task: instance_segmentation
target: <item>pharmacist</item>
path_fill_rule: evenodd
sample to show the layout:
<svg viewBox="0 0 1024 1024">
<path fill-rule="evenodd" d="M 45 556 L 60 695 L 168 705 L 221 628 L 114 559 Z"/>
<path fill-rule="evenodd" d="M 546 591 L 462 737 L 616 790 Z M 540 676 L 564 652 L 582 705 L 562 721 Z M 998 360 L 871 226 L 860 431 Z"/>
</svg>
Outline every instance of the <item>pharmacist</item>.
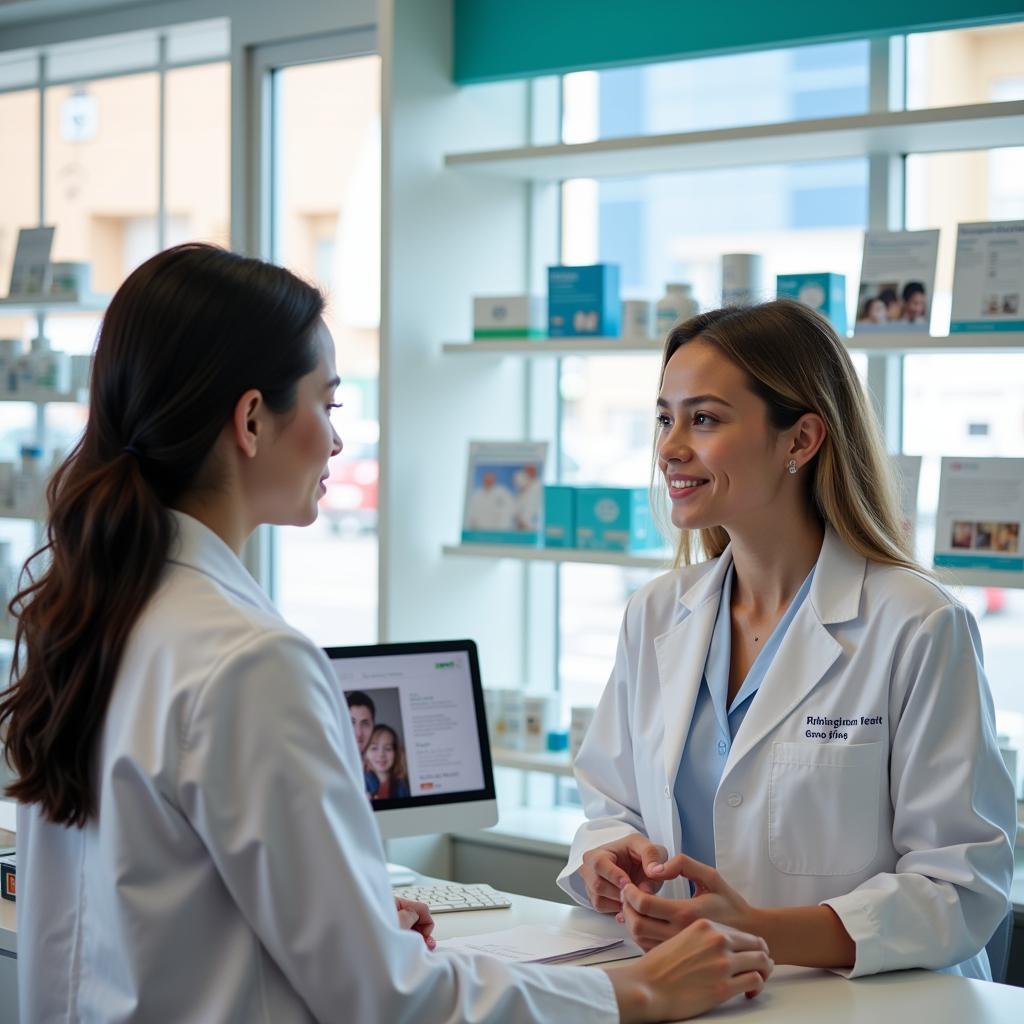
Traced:
<svg viewBox="0 0 1024 1024">
<path fill-rule="evenodd" d="M 577 760 L 576 773 L 586 814 L 558 883 L 579 902 L 622 917 L 641 946 L 652 948 L 697 918 L 723 922 L 765 937 L 775 962 L 832 968 L 851 976 L 915 967 L 990 978 L 984 946 L 1008 910 L 1015 814 L 1012 786 L 997 749 L 993 711 L 975 622 L 968 610 L 912 561 L 878 429 L 847 352 L 828 322 L 803 306 L 781 300 L 744 310 L 720 310 L 695 317 L 674 329 L 667 339 L 657 411 L 657 465 L 667 487 L 683 564 L 690 540 L 707 561 L 675 568 L 635 593 L 627 607 L 612 675 Z"/>
<path fill-rule="evenodd" d="M 758 992 L 772 967 L 759 938 L 702 924 L 688 929 L 642 959 L 598 969 L 511 963 L 482 955 L 435 949 L 427 906 L 393 896 L 342 694 L 321 649 L 284 622 L 239 559 L 242 546 L 260 524 L 307 525 L 315 521 L 330 458 L 343 447 L 330 421 L 338 379 L 320 292 L 280 268 L 197 243 L 160 252 L 135 269 L 111 300 L 99 335 L 86 432 L 52 482 L 47 555 L 18 599 L 18 650 L 13 685 L 0 699 L 0 724 L 18 781 L 18 978 L 21 1021 L 304 1023 L 319 1022 L 637 1022 L 686 1018 L 740 993 Z"/>
</svg>

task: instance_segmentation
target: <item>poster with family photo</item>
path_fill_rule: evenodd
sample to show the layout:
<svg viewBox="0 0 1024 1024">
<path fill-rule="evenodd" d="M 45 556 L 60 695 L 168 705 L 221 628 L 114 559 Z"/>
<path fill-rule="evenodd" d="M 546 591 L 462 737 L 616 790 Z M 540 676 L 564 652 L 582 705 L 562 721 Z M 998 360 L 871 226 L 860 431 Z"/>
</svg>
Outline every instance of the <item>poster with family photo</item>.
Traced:
<svg viewBox="0 0 1024 1024">
<path fill-rule="evenodd" d="M 547 442 L 478 442 L 470 442 L 462 534 L 463 543 L 485 543 L 537 545 L 543 536 L 544 468 L 547 450 Z"/>
<path fill-rule="evenodd" d="M 1024 557 L 1021 534 L 1024 527 L 1024 458 L 943 458 L 941 463 L 939 500 L 936 517 L 935 566 L 945 568 L 1024 573 Z"/>
<path fill-rule="evenodd" d="M 345 691 L 351 723 L 361 758 L 366 793 L 370 801 L 410 797 L 410 783 L 399 687 L 388 687 Z"/>
<path fill-rule="evenodd" d="M 928 333 L 938 251 L 939 230 L 908 232 L 867 232 L 865 238 L 854 334 L 895 331 Z"/>
<path fill-rule="evenodd" d="M 1024 221 L 961 223 L 958 228 L 954 275 L 950 332 L 1024 331 L 1024 309 L 1021 304 L 1024 293 Z"/>
</svg>

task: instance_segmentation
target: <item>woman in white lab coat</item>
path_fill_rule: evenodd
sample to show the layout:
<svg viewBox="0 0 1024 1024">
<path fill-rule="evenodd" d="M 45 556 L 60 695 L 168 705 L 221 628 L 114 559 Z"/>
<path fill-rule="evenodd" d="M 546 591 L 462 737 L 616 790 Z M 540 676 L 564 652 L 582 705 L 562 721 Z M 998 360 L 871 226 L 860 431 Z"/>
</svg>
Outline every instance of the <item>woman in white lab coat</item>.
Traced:
<svg viewBox="0 0 1024 1024">
<path fill-rule="evenodd" d="M 913 561 L 876 423 L 847 352 L 827 320 L 799 304 L 782 301 L 700 315 L 676 327 L 667 338 L 657 410 L 656 460 L 679 535 L 677 568 L 640 589 L 628 603 L 611 677 L 574 767 L 588 820 L 578 832 L 559 884 L 579 902 L 621 916 L 639 943 L 650 949 L 696 919 L 725 922 L 765 937 L 775 962 L 822 966 L 857 975 L 910 967 L 947 969 L 976 978 L 990 977 L 984 946 L 1007 911 L 1016 815 L 1012 787 L 999 753 L 977 628 L 970 612 Z"/>
<path fill-rule="evenodd" d="M 201 244 L 160 253 L 131 274 L 105 314 L 96 354 L 86 431 L 50 484 L 47 542 L 14 604 L 18 617 L 14 684 L 0 702 L 0 722 L 17 776 L 19 885 L 18 966 L 22 1022 L 87 1021 L 387 1022 L 660 1019 L 693 1014 L 738 992 L 756 992 L 771 968 L 761 940 L 732 930 L 691 929 L 649 958 L 605 971 L 512 966 L 488 958 L 435 952 L 427 907 L 393 899 L 342 694 L 321 651 L 282 620 L 239 560 L 244 542 L 260 523 L 304 525 L 315 520 L 330 457 L 342 449 L 330 421 L 338 381 L 320 293 L 284 270 Z"/>
</svg>

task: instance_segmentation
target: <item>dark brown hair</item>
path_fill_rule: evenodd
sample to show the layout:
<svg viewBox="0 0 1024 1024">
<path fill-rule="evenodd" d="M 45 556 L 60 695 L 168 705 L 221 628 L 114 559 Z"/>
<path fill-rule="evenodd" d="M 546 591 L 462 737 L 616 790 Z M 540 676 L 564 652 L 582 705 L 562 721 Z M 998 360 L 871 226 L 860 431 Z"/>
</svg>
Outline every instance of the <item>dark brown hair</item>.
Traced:
<svg viewBox="0 0 1024 1024">
<path fill-rule="evenodd" d="M 298 380 L 318 365 L 312 332 L 324 307 L 321 293 L 286 270 L 207 245 L 187 244 L 159 253 L 136 269 L 114 295 L 100 329 L 90 390 L 89 418 L 83 435 L 47 486 L 48 519 L 45 545 L 28 559 L 10 609 L 17 619 L 11 687 L 0 700 L 0 731 L 6 741 L 6 757 L 18 777 L 6 792 L 21 803 L 38 803 L 47 820 L 82 827 L 96 810 L 94 766 L 101 730 L 126 641 L 139 615 L 159 583 L 174 536 L 170 509 L 197 488 L 218 486 L 211 452 L 243 392 L 257 388 L 271 411 L 283 414 L 295 406 Z"/>
<path fill-rule="evenodd" d="M 828 320 L 800 302 L 782 299 L 750 307 L 728 307 L 700 314 L 674 327 L 666 339 L 660 378 L 676 350 L 696 339 L 711 345 L 746 373 L 748 387 L 766 403 L 769 423 L 774 430 L 787 430 L 809 411 L 821 416 L 826 428 L 825 440 L 807 468 L 809 497 L 816 514 L 852 549 L 872 561 L 919 569 L 902 528 L 897 487 L 875 414 L 844 345 Z M 683 531 L 677 543 L 676 564 L 689 564 L 694 557 L 717 558 L 730 541 L 721 525 L 699 530 L 696 537 Z M 654 508 L 664 504 L 653 495 Z"/>
</svg>

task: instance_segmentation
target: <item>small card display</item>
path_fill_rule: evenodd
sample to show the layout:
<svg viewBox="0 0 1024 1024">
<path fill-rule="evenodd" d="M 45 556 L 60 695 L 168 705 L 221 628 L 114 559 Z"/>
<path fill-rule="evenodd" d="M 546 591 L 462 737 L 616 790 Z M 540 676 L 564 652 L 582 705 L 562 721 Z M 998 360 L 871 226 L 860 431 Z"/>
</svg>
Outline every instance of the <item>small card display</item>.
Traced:
<svg viewBox="0 0 1024 1024">
<path fill-rule="evenodd" d="M 900 331 L 928 333 L 938 250 L 939 230 L 908 232 L 868 232 L 865 237 L 855 330 L 855 334 L 892 331 Z"/>
<path fill-rule="evenodd" d="M 958 229 L 954 276 L 950 333 L 1013 331 L 1024 331 L 1024 220 L 1014 221 L 959 224 Z"/>
<path fill-rule="evenodd" d="M 462 542 L 538 545 L 542 537 L 544 505 L 543 475 L 547 448 L 546 442 L 478 442 L 470 443 L 462 535 Z"/>
<path fill-rule="evenodd" d="M 1021 546 L 1021 534 L 1024 527 L 1024 458 L 956 458 L 944 457 L 941 462 L 939 499 L 936 517 L 935 566 L 957 569 L 988 570 L 1000 572 L 1024 572 L 1024 557 Z"/>
</svg>

